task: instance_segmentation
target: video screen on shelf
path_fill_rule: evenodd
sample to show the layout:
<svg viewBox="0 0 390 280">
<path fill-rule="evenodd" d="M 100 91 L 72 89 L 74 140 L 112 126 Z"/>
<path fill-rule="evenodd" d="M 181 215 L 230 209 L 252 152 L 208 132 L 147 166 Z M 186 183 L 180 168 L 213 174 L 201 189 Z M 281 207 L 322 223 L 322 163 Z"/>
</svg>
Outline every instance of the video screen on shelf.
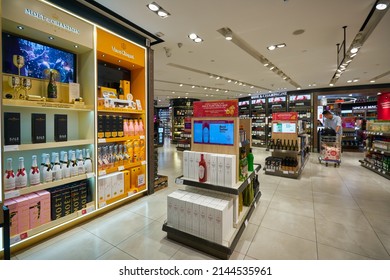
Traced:
<svg viewBox="0 0 390 280">
<path fill-rule="evenodd" d="M 285 122 L 281 122 L 279 123 L 273 123 L 272 130 L 273 133 L 296 133 L 296 123 L 290 122 L 292 123 Z"/>
<path fill-rule="evenodd" d="M 265 104 L 265 101 L 267 100 L 263 99 L 252 99 L 252 105 Z"/>
<path fill-rule="evenodd" d="M 3 73 L 18 75 L 18 69 L 14 64 L 14 55 L 19 55 L 24 57 L 24 65 L 20 70 L 20 75 L 41 79 L 49 79 L 49 69 L 57 70 L 58 74 L 56 80 L 64 83 L 75 82 L 76 73 L 76 54 L 65 51 L 46 45 L 45 45 L 6 33 L 3 33 L 2 37 L 3 67 Z"/>
<path fill-rule="evenodd" d="M 302 101 L 310 100 L 311 98 L 310 94 L 306 94 L 308 95 L 293 95 L 289 96 L 289 99 L 291 102 Z"/>
<path fill-rule="evenodd" d="M 280 97 L 270 97 L 268 100 L 269 103 L 277 103 L 284 102 L 286 101 L 286 97 L 284 96 Z"/>
<path fill-rule="evenodd" d="M 193 133 L 194 135 L 194 143 L 201 144 L 227 145 L 234 145 L 234 121 L 230 120 L 223 121 L 223 120 L 218 121 L 214 120 L 195 120 L 194 123 Z"/>
</svg>

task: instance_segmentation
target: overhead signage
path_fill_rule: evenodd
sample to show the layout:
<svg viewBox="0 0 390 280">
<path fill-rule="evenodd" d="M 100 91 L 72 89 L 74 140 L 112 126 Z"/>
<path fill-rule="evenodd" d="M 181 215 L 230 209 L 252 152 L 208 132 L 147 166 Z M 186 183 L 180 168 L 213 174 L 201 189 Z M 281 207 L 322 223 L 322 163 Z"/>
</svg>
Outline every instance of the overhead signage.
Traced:
<svg viewBox="0 0 390 280">
<path fill-rule="evenodd" d="M 353 111 L 358 110 L 373 110 L 377 109 L 377 105 L 366 105 L 362 106 L 353 106 L 352 109 Z"/>
<path fill-rule="evenodd" d="M 280 112 L 276 113 L 273 113 L 272 116 L 272 121 L 294 121 L 298 120 L 298 113 L 296 112 Z"/>
<path fill-rule="evenodd" d="M 197 101 L 193 103 L 194 113 L 194 117 L 238 117 L 238 100 L 221 100 L 219 101 L 206 101 L 208 102 Z"/>
<path fill-rule="evenodd" d="M 250 97 L 252 98 L 250 99 L 265 98 L 272 97 L 276 97 L 287 96 L 287 92 L 273 92 L 275 93 L 270 93 L 262 94 Z"/>
</svg>

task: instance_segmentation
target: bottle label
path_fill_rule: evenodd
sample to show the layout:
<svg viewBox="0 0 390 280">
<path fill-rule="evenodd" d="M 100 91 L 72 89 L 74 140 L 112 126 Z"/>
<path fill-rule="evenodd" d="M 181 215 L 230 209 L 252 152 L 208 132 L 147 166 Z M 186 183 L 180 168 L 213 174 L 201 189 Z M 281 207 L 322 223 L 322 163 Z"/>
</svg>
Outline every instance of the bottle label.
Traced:
<svg viewBox="0 0 390 280">
<path fill-rule="evenodd" d="M 205 170 L 204 166 L 200 165 L 199 168 L 199 180 L 203 180 L 205 175 Z"/>
</svg>

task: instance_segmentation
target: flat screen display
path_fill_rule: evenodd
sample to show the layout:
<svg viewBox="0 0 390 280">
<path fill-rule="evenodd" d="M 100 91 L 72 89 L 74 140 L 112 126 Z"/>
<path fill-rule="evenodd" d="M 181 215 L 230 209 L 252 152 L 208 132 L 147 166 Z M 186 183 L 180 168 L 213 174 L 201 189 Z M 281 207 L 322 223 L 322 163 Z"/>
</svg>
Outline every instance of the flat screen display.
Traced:
<svg viewBox="0 0 390 280">
<path fill-rule="evenodd" d="M 275 133 L 296 133 L 296 123 L 281 122 L 279 123 L 273 123 L 273 128 L 272 132 Z"/>
<path fill-rule="evenodd" d="M 18 68 L 13 64 L 13 55 L 20 55 L 24 57 L 24 65 L 20 71 L 20 75 L 41 79 L 48 79 L 48 69 L 53 69 L 57 70 L 59 74 L 56 78 L 57 81 L 65 83 L 75 82 L 76 68 L 76 55 L 72 53 L 32 41 L 6 33 L 2 33 L 3 65 L 3 73 L 18 75 Z"/>
<path fill-rule="evenodd" d="M 194 123 L 193 133 L 194 135 L 194 143 L 201 144 L 226 145 L 234 145 L 234 121 L 230 120 L 225 121 L 221 120 L 220 121 L 208 120 L 195 120 Z"/>
</svg>

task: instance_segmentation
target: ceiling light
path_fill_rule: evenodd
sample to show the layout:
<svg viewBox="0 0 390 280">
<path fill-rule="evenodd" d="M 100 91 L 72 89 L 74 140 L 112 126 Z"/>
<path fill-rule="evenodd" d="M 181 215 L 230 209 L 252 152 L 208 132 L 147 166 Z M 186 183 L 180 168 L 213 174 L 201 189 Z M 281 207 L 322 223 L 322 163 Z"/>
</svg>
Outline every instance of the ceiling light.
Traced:
<svg viewBox="0 0 390 280">
<path fill-rule="evenodd" d="M 234 84 L 237 84 L 237 81 L 235 81 Z"/>
<path fill-rule="evenodd" d="M 353 82 L 358 82 L 360 80 L 358 79 L 354 79 Z"/>
<path fill-rule="evenodd" d="M 231 30 L 228 28 L 227 28 L 225 36 L 225 39 L 229 41 L 233 39 L 233 35 Z"/>
<path fill-rule="evenodd" d="M 375 83 L 375 80 L 370 80 L 370 83 Z"/>
<path fill-rule="evenodd" d="M 354 95 L 352 94 L 347 95 L 351 97 Z"/>
<path fill-rule="evenodd" d="M 376 5 L 376 9 L 379 10 L 385 10 L 387 8 L 387 4 L 383 3 L 379 3 Z"/>
<path fill-rule="evenodd" d="M 47 37 L 50 39 L 48 40 L 54 40 L 54 37 L 52 36 Z"/>
<path fill-rule="evenodd" d="M 242 82 L 240 82 L 239 85 L 242 85 Z"/>
<path fill-rule="evenodd" d="M 154 2 L 147 5 L 147 6 L 150 10 L 155 12 L 159 10 L 161 8 Z"/>
<path fill-rule="evenodd" d="M 331 87 L 335 85 L 332 83 L 330 83 L 329 86 L 331 86 Z"/>
<path fill-rule="evenodd" d="M 254 88 L 254 86 L 249 87 L 252 88 Z"/>
<path fill-rule="evenodd" d="M 193 88 L 195 88 L 194 84 L 192 87 Z"/>
<path fill-rule="evenodd" d="M 194 33 L 192 33 L 188 35 L 189 38 L 193 40 L 197 38 L 198 36 Z"/>
<path fill-rule="evenodd" d="M 204 90 L 207 90 L 207 87 L 204 87 Z"/>
<path fill-rule="evenodd" d="M 216 89 L 217 92 L 219 92 L 219 89 Z"/>
<path fill-rule="evenodd" d="M 284 43 L 276 45 L 277 48 L 282 48 L 286 46 L 286 45 L 287 44 Z"/>
<path fill-rule="evenodd" d="M 359 49 L 356 47 L 353 48 L 349 51 L 353 54 L 356 54 L 357 53 Z"/>
<path fill-rule="evenodd" d="M 267 49 L 270 50 L 275 50 L 276 48 L 276 46 L 274 45 L 270 45 L 272 46 L 268 46 Z"/>
<path fill-rule="evenodd" d="M 209 75 L 209 78 L 213 78 L 213 75 Z"/>
<path fill-rule="evenodd" d="M 198 37 L 193 40 L 197 43 L 203 42 L 202 41 L 204 40 L 199 37 Z"/>
<path fill-rule="evenodd" d="M 221 78 L 218 76 L 215 78 L 218 80 Z"/>
<path fill-rule="evenodd" d="M 248 96 L 251 96 L 251 93 L 249 93 Z"/>
<path fill-rule="evenodd" d="M 337 69 L 338 72 L 342 72 L 342 70 L 341 69 Z"/>
<path fill-rule="evenodd" d="M 348 80 L 347 83 L 351 83 L 352 81 L 353 80 Z"/>
<path fill-rule="evenodd" d="M 288 77 L 283 77 L 284 80 L 288 79 L 286 78 Z"/>
<path fill-rule="evenodd" d="M 164 18 L 168 16 L 168 13 L 167 12 L 163 10 L 159 10 L 157 13 L 160 17 Z"/>
<path fill-rule="evenodd" d="M 276 67 L 273 66 L 269 69 L 272 70 Z"/>
<path fill-rule="evenodd" d="M 229 90 L 225 90 L 225 93 L 229 92 L 227 91 Z"/>
<path fill-rule="evenodd" d="M 187 92 L 184 94 L 188 95 L 190 93 Z"/>
<path fill-rule="evenodd" d="M 229 79 L 228 82 L 229 83 L 232 81 Z"/>
<path fill-rule="evenodd" d="M 351 62 L 353 60 L 349 60 L 345 62 L 347 63 L 347 64 Z"/>
<path fill-rule="evenodd" d="M 206 94 L 206 97 L 208 97 L 208 94 Z"/>
<path fill-rule="evenodd" d="M 270 64 L 268 63 L 264 64 L 264 66 L 266 67 Z"/>
<path fill-rule="evenodd" d="M 356 53 L 352 54 L 349 56 L 352 58 L 358 54 Z"/>
<path fill-rule="evenodd" d="M 312 86 L 316 86 L 316 83 L 313 83 Z"/>
<path fill-rule="evenodd" d="M 302 88 L 298 87 L 297 90 L 300 90 Z"/>
<path fill-rule="evenodd" d="M 25 28 L 22 26 L 18 26 L 16 27 L 20 30 L 23 30 Z"/>
<path fill-rule="evenodd" d="M 172 94 L 175 94 L 175 91 L 172 91 Z"/>
<path fill-rule="evenodd" d="M 182 84 L 178 85 L 181 87 L 184 85 Z"/>
</svg>

